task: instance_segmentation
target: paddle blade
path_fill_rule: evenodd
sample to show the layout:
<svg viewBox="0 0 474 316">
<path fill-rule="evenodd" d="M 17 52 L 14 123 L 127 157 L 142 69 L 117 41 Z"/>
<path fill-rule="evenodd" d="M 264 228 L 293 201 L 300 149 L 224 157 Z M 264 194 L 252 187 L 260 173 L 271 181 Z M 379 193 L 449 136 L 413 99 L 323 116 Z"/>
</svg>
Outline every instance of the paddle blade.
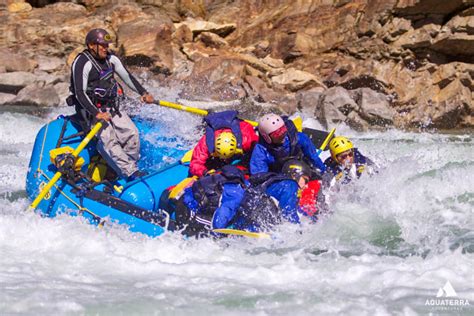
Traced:
<svg viewBox="0 0 474 316">
<path fill-rule="evenodd" d="M 189 163 L 191 160 L 193 152 L 193 149 L 192 149 L 188 151 L 183 155 L 182 159 L 181 157 L 181 162 L 184 163 Z"/>
<path fill-rule="evenodd" d="M 322 148 L 324 144 L 329 135 L 329 138 L 325 145 L 330 141 L 333 136 L 334 135 L 330 135 L 330 132 L 308 128 L 304 127 L 302 132 L 309 136 L 316 148 L 323 150 L 326 150 L 326 148 Z"/>
<path fill-rule="evenodd" d="M 302 124 L 303 124 L 302 118 L 299 116 L 296 117 L 292 119 L 292 120 L 298 132 L 302 132 L 303 128 Z"/>
<path fill-rule="evenodd" d="M 270 238 L 272 237 L 268 234 L 264 233 L 251 232 L 242 230 L 232 229 L 214 229 L 213 232 L 215 232 L 223 234 L 241 236 L 252 238 Z"/>
</svg>

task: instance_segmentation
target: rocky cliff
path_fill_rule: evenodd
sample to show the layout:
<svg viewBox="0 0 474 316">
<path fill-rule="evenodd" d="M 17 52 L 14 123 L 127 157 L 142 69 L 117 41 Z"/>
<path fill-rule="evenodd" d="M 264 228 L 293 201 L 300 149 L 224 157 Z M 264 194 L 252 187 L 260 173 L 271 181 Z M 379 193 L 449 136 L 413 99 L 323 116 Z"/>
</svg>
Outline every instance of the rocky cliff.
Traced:
<svg viewBox="0 0 474 316">
<path fill-rule="evenodd" d="M 116 52 L 135 70 L 146 69 L 160 85 L 180 88 L 182 98 L 190 100 L 239 100 L 244 103 L 278 107 L 287 114 L 299 109 L 312 112 L 323 124 L 333 125 L 343 121 L 358 130 L 391 126 L 399 128 L 431 127 L 449 129 L 474 127 L 474 0 L 224 0 L 108 0 L 60 2 L 43 0 L 33 1 L 0 1 L 0 104 L 22 104 L 55 105 L 62 103 L 67 92 L 69 65 L 76 54 L 83 49 L 85 33 L 93 27 L 103 27 L 114 35 Z"/>
</svg>

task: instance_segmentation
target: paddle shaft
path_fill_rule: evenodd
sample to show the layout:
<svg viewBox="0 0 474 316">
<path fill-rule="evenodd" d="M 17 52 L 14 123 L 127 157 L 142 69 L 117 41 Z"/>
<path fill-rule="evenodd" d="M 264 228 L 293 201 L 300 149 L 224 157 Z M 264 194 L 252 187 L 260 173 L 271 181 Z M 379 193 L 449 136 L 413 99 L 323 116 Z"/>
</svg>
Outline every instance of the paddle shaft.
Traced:
<svg viewBox="0 0 474 316">
<path fill-rule="evenodd" d="M 58 181 L 62 175 L 62 173 L 58 171 L 48 183 L 41 191 L 31 204 L 29 208 L 34 210 L 39 204 L 54 185 Z M 85 137 L 74 151 L 72 154 L 76 159 L 79 154 L 88 144 L 92 139 L 100 130 L 103 124 L 100 122 L 98 122 Z"/>
<path fill-rule="evenodd" d="M 243 230 L 231 229 L 227 228 L 224 228 L 220 229 L 214 229 L 211 231 L 218 233 L 230 235 L 242 236 L 246 237 L 255 238 L 270 238 L 272 237 L 268 234 L 261 232 L 251 232 Z"/>
<path fill-rule="evenodd" d="M 197 114 L 202 116 L 206 116 L 210 113 L 206 110 L 201 109 L 187 106 L 170 102 L 161 100 L 154 102 L 155 104 L 175 109 L 185 111 L 190 113 Z M 253 126 L 258 126 L 258 123 L 254 121 L 246 120 L 244 120 Z"/>
<path fill-rule="evenodd" d="M 333 136 L 335 132 L 336 128 L 333 128 L 328 135 L 324 141 L 320 148 L 321 151 L 324 151 L 327 145 Z"/>
</svg>

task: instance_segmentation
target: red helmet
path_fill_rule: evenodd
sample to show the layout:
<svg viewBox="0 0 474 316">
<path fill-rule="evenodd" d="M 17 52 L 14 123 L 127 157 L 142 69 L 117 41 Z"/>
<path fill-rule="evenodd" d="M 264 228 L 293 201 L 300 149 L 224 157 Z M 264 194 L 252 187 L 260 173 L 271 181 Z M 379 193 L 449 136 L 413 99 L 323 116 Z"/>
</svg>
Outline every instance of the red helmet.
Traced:
<svg viewBox="0 0 474 316">
<path fill-rule="evenodd" d="M 91 43 L 95 44 L 104 45 L 108 46 L 108 45 L 112 43 L 112 39 L 110 34 L 105 30 L 100 28 L 90 30 L 86 36 L 85 41 L 86 46 Z"/>
</svg>

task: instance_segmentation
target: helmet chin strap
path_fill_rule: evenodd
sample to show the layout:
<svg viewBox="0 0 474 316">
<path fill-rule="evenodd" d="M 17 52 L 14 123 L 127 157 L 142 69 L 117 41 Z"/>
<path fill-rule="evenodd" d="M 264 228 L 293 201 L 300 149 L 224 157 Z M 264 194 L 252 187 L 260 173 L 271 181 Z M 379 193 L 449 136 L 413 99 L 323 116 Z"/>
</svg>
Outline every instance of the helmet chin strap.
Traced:
<svg viewBox="0 0 474 316">
<path fill-rule="evenodd" d="M 99 52 L 99 44 L 97 43 L 95 43 L 96 47 L 95 45 L 96 50 L 90 49 L 88 47 L 88 49 L 93 56 L 94 57 L 100 59 L 100 56 L 98 52 Z"/>
</svg>

